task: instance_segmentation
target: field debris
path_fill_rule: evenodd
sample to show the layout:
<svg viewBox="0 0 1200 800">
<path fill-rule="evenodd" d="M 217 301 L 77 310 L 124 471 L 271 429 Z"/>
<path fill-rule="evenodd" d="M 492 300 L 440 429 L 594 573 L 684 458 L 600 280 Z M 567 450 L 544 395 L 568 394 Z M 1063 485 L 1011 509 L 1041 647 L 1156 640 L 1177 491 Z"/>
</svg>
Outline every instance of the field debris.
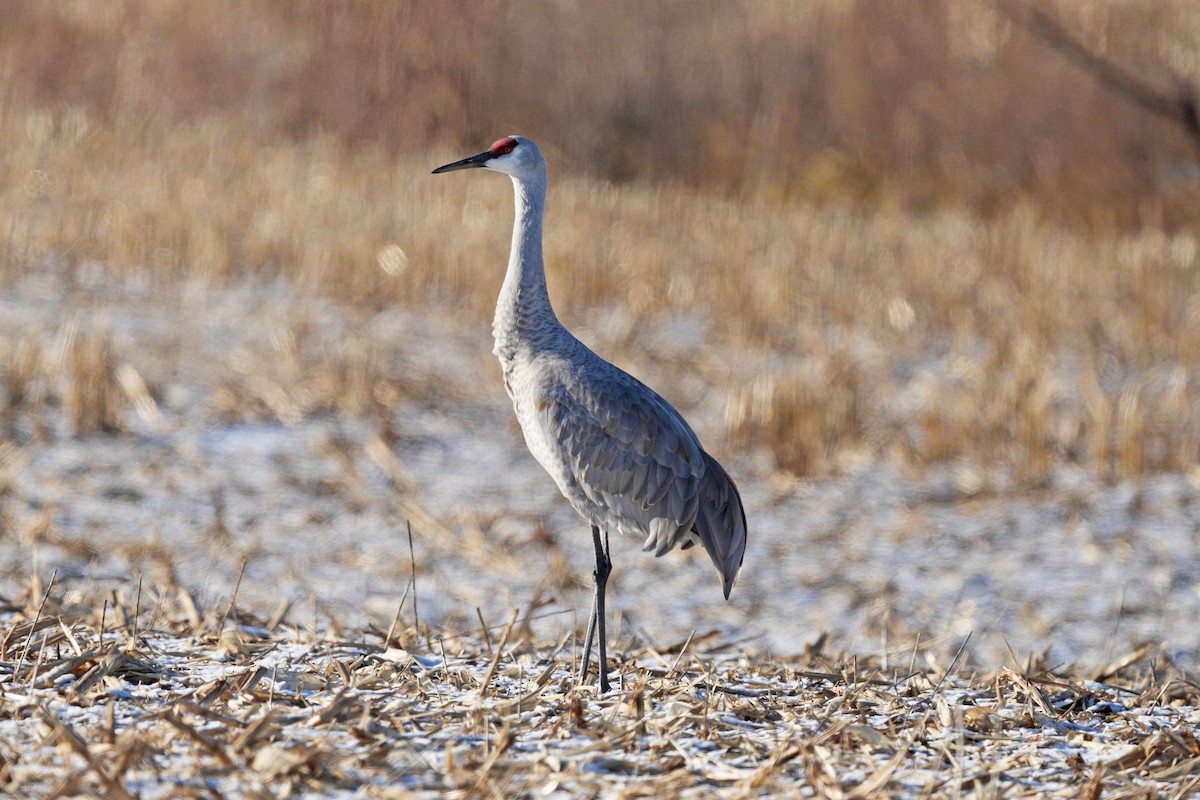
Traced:
<svg viewBox="0 0 1200 800">
<path fill-rule="evenodd" d="M 981 675 L 917 662 L 885 666 L 871 657 L 824 654 L 819 643 L 802 655 L 782 658 L 743 649 L 715 635 L 698 635 L 662 651 L 637 643 L 618 650 L 615 690 L 605 697 L 574 679 L 576 641 L 530 641 L 511 623 L 491 628 L 501 639 L 414 626 L 348 631 L 336 641 L 236 610 L 221 626 L 221 608 L 206 611 L 199 627 L 184 603 L 161 602 L 154 611 L 114 615 L 107 605 L 62 607 L 47 593 L 40 602 L 8 603 L 0 624 L 0 782 L 16 796 L 202 797 L 249 796 L 461 797 L 623 795 L 689 796 L 946 797 L 1180 797 L 1200 783 L 1200 687 L 1153 646 L 1145 646 L 1090 674 L 1035 661 Z"/>
<path fill-rule="evenodd" d="M 1178 798 L 1200 789 L 1200 625 L 1200 172 L 1193 140 L 1199 68 L 1195 0 L 738 3 L 516 3 L 472 27 L 448 4 L 115 1 L 7 4 L 0 32 L 0 196 L 0 793 L 21 797 L 661 797 Z M 751 528 L 744 573 L 728 603 L 695 551 L 654 559 L 613 540 L 614 692 L 602 697 L 573 679 L 590 588 L 587 531 L 524 446 L 496 366 L 488 327 L 504 270 L 511 188 L 495 179 L 469 191 L 428 171 L 515 124 L 537 135 L 558 165 L 545 242 L 548 290 L 570 330 L 676 405 L 739 483 Z"/>
</svg>

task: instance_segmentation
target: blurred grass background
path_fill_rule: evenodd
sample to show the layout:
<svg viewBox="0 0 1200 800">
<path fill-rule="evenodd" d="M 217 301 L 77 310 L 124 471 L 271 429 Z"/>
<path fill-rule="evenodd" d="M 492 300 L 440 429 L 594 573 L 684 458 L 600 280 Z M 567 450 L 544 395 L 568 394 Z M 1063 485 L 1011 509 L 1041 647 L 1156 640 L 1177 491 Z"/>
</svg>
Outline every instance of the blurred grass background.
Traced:
<svg viewBox="0 0 1200 800">
<path fill-rule="evenodd" d="M 1195 468 L 1200 459 L 1200 166 L 1198 146 L 1178 121 L 1150 113 L 1062 56 L 1018 5 L 980 0 L 592 3 L 539 0 L 440 3 L 129 0 L 0 0 L 0 267 L 8 280 L 52 258 L 170 280 L 189 275 L 225 281 L 250 272 L 287 276 L 309 290 L 366 308 L 449 299 L 481 320 L 490 317 L 509 237 L 508 186 L 431 181 L 428 169 L 518 131 L 540 141 L 555 177 L 546 247 L 553 294 L 565 317 L 616 304 L 637 321 L 666 313 L 706 319 L 708 351 L 682 356 L 681 369 L 704 374 L 729 396 L 726 424 L 730 447 L 768 446 L 780 467 L 804 475 L 836 470 L 848 453 L 920 466 L 953 458 L 1006 465 L 1035 482 L 1057 464 L 1075 463 L 1110 478 Z M 1200 84 L 1200 14 L 1191 0 L 1063 0 L 1042 6 L 1087 48 L 1165 92 Z M 80 393 L 77 430 L 121 427 L 103 376 L 115 372 L 104 346 L 92 346 L 98 388 Z M 26 342 L 8 342 L 3 353 L 9 414 L 18 411 L 37 361 Z M 639 363 L 636 334 L 599 348 Z"/>
</svg>

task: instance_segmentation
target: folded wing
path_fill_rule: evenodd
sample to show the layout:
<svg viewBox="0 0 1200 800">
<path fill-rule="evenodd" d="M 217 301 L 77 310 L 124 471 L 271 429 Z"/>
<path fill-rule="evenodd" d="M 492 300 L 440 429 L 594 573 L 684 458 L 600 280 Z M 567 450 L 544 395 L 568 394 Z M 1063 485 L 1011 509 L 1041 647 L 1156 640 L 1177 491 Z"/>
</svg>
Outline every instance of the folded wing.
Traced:
<svg viewBox="0 0 1200 800">
<path fill-rule="evenodd" d="M 703 451 L 695 434 L 674 408 L 646 386 L 624 372 L 606 372 L 603 381 L 589 381 L 584 374 L 550 388 L 539 405 L 539 420 L 545 431 L 562 449 L 570 475 L 594 508 L 596 517 L 610 520 L 621 533 L 644 536 L 644 548 L 660 556 L 682 543 L 685 548 L 697 541 L 705 548 L 721 575 L 725 597 L 729 595 L 744 553 L 746 537 L 745 517 L 736 487 L 722 467 Z"/>
</svg>

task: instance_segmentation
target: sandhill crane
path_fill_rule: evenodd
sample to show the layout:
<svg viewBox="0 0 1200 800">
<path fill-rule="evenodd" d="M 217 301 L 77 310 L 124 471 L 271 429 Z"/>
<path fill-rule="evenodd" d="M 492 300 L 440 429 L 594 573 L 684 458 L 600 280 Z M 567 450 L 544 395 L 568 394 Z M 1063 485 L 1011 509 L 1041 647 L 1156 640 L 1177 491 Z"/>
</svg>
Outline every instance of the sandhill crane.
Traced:
<svg viewBox="0 0 1200 800">
<path fill-rule="evenodd" d="M 721 465 L 706 453 L 685 419 L 652 389 L 595 354 L 562 325 L 552 309 L 547 290 L 542 251 L 543 218 L 548 184 L 546 163 L 536 143 L 519 135 L 498 139 L 487 151 L 434 169 L 434 174 L 469 168 L 484 168 L 509 175 L 514 183 L 516 212 L 511 253 L 493 324 L 494 352 L 500 361 L 505 385 L 530 452 L 551 476 L 576 511 L 591 525 L 595 557 L 595 591 L 579 680 L 587 680 L 593 637 L 598 630 L 600 691 L 609 692 L 605 627 L 605 593 L 610 570 L 609 531 L 645 538 L 643 549 L 661 556 L 681 544 L 683 550 L 701 543 L 719 572 L 726 600 L 737 576 L 746 546 L 746 521 L 737 487 Z"/>
</svg>

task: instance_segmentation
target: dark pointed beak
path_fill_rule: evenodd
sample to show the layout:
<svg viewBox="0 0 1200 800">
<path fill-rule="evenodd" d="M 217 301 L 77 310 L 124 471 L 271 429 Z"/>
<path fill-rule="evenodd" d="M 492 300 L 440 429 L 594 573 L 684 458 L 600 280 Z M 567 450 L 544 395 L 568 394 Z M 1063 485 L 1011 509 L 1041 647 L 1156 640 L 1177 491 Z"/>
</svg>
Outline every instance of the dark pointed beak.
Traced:
<svg viewBox="0 0 1200 800">
<path fill-rule="evenodd" d="M 436 174 L 470 168 L 475 168 L 484 167 L 488 161 L 494 157 L 490 150 L 439 167 L 433 170 L 431 174 Z"/>
</svg>

